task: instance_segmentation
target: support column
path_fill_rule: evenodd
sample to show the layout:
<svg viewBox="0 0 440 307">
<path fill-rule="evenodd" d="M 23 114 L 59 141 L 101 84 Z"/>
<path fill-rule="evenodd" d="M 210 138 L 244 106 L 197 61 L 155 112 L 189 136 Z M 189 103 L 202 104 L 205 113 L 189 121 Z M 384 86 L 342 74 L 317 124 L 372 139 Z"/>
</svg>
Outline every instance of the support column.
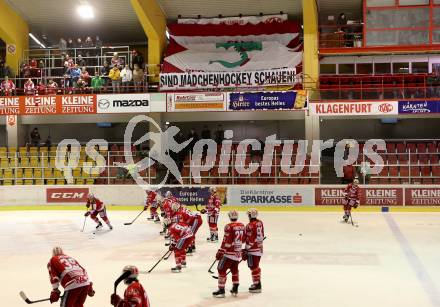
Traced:
<svg viewBox="0 0 440 307">
<path fill-rule="evenodd" d="M 7 115 L 6 122 L 7 145 L 9 147 L 14 147 L 18 148 L 19 147 L 26 142 L 24 141 L 26 140 L 21 140 L 21 136 L 22 137 L 24 132 L 23 129 L 24 128 L 21 124 L 21 120 L 20 116 L 14 115 Z"/>
<path fill-rule="evenodd" d="M 319 64 L 318 41 L 319 37 L 318 28 L 318 13 L 316 0 L 302 0 L 303 8 L 303 20 L 304 42 L 303 70 L 304 78 L 304 88 L 308 91 L 309 99 L 310 100 L 316 99 L 320 95 L 317 91 L 319 78 Z M 305 123 L 305 137 L 309 142 L 308 151 L 310 152 L 312 148 L 312 141 L 320 139 L 320 121 L 318 116 L 314 115 L 308 115 L 306 112 Z"/>
<path fill-rule="evenodd" d="M 161 65 L 162 57 L 166 44 L 166 17 L 156 0 L 131 0 L 132 7 L 134 9 L 148 39 L 148 56 L 147 63 L 150 65 Z M 160 66 L 149 66 L 148 69 L 149 74 L 153 74 L 158 75 L 160 71 Z M 150 81 L 158 82 L 159 77 L 150 77 Z"/>
<path fill-rule="evenodd" d="M 19 65 L 24 56 L 25 52 L 29 47 L 29 29 L 27 23 L 7 4 L 4 0 L 0 0 L 0 37 L 6 44 L 6 63 L 12 70 L 14 75 L 19 73 Z M 1 75 L 0 78 L 4 78 Z"/>
</svg>

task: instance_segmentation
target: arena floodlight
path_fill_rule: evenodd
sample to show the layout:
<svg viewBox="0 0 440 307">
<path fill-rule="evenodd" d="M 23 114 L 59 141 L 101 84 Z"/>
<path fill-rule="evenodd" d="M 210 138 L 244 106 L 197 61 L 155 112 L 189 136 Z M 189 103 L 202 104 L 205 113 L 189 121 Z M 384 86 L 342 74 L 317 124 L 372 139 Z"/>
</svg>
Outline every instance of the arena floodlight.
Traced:
<svg viewBox="0 0 440 307">
<path fill-rule="evenodd" d="M 83 4 L 78 7 L 77 10 L 78 15 L 83 19 L 92 19 L 95 17 L 93 8 L 89 5 L 87 4 Z"/>
<path fill-rule="evenodd" d="M 42 47 L 42 48 L 46 48 L 46 46 L 42 43 L 31 33 L 29 33 L 29 37 L 31 37 L 35 43 L 36 43 Z"/>
</svg>

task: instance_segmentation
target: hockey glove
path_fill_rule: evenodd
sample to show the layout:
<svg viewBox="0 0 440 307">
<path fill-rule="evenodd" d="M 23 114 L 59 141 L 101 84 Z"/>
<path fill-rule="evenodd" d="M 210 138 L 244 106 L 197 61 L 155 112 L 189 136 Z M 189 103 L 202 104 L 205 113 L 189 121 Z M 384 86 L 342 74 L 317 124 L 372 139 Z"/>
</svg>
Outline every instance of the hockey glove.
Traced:
<svg viewBox="0 0 440 307">
<path fill-rule="evenodd" d="M 60 297 L 60 290 L 56 289 L 53 289 L 50 295 L 50 302 L 51 304 L 58 301 Z"/>
<path fill-rule="evenodd" d="M 205 214 L 207 212 L 206 209 L 202 209 L 200 212 L 200 213 Z"/>
<path fill-rule="evenodd" d="M 247 261 L 248 259 L 248 253 L 246 249 L 242 249 L 242 259 L 243 261 Z"/>
<path fill-rule="evenodd" d="M 116 306 L 120 303 L 121 299 L 119 296 L 120 295 L 114 294 L 112 294 L 111 297 L 111 305 Z"/>
<path fill-rule="evenodd" d="M 87 295 L 91 297 L 93 297 L 95 294 L 95 292 L 93 288 L 93 283 L 91 282 L 89 287 Z"/>
<path fill-rule="evenodd" d="M 216 258 L 217 260 L 221 260 L 223 258 L 225 251 L 221 249 L 219 249 L 216 254 Z"/>
<path fill-rule="evenodd" d="M 92 212 L 88 211 L 83 215 L 86 217 L 90 215 L 91 213 Z"/>
</svg>

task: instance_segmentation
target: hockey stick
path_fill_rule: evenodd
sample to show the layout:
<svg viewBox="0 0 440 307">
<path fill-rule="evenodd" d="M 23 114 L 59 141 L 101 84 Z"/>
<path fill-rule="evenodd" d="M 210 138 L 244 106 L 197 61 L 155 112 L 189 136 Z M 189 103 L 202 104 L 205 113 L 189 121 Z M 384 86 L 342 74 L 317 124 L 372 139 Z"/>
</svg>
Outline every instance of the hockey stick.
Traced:
<svg viewBox="0 0 440 307">
<path fill-rule="evenodd" d="M 356 227 L 360 227 L 359 226 L 358 224 L 354 224 L 351 213 L 350 211 L 350 218 L 352 226 Z"/>
<path fill-rule="evenodd" d="M 20 291 L 19 294 L 24 301 L 28 304 L 32 304 L 37 303 L 48 301 L 50 300 L 50 298 L 37 300 L 33 301 L 29 299 L 23 291 Z"/>
<path fill-rule="evenodd" d="M 84 232 L 85 227 L 87 219 L 87 216 L 85 216 L 83 226 L 81 232 Z"/>
<path fill-rule="evenodd" d="M 117 288 L 120 282 L 127 278 L 131 275 L 131 272 L 129 271 L 125 271 L 121 276 L 117 278 L 117 279 L 114 283 L 114 294 L 118 293 L 117 292 Z"/>
<path fill-rule="evenodd" d="M 143 274 L 147 274 L 151 273 L 158 264 L 167 257 L 169 257 L 169 255 L 173 252 L 168 250 L 156 263 L 151 269 L 145 272 L 146 271 L 139 272 Z"/>
<path fill-rule="evenodd" d="M 202 212 L 201 211 L 198 206 L 200 205 L 196 204 L 195 203 L 195 207 L 198 212 Z"/>
<path fill-rule="evenodd" d="M 145 210 L 144 210 L 138 214 L 134 220 L 130 222 L 124 223 L 124 225 L 132 225 L 140 216 L 141 215 L 142 215 Z"/>
<path fill-rule="evenodd" d="M 210 274 L 214 274 L 214 272 L 212 270 L 213 267 L 218 260 L 216 258 L 214 261 L 208 270 L 208 271 Z"/>
</svg>

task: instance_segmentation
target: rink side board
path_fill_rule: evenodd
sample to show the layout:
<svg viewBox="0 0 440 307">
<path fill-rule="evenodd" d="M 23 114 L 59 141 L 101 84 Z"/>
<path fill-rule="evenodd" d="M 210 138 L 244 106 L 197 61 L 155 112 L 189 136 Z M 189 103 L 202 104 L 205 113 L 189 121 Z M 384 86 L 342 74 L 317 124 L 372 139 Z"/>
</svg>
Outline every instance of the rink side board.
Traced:
<svg viewBox="0 0 440 307">
<path fill-rule="evenodd" d="M 134 185 L 64 185 L 52 186 L 0 186 L 0 211 L 5 210 L 85 210 L 85 196 L 89 193 L 93 193 L 106 204 L 110 210 L 139 210 L 145 203 L 145 188 Z M 340 211 L 343 200 L 343 185 L 217 185 L 217 189 L 225 211 L 231 208 L 243 210 L 254 207 L 262 211 L 298 211 L 335 212 Z M 370 185 L 361 187 L 361 206 L 355 211 L 366 212 L 379 212 L 383 211 L 400 212 L 440 212 L 440 186 L 430 185 Z M 176 196 L 182 197 L 182 202 L 189 206 L 197 204 L 202 205 L 207 185 L 163 186 L 161 192 L 172 188 L 173 191 L 183 191 Z"/>
</svg>

